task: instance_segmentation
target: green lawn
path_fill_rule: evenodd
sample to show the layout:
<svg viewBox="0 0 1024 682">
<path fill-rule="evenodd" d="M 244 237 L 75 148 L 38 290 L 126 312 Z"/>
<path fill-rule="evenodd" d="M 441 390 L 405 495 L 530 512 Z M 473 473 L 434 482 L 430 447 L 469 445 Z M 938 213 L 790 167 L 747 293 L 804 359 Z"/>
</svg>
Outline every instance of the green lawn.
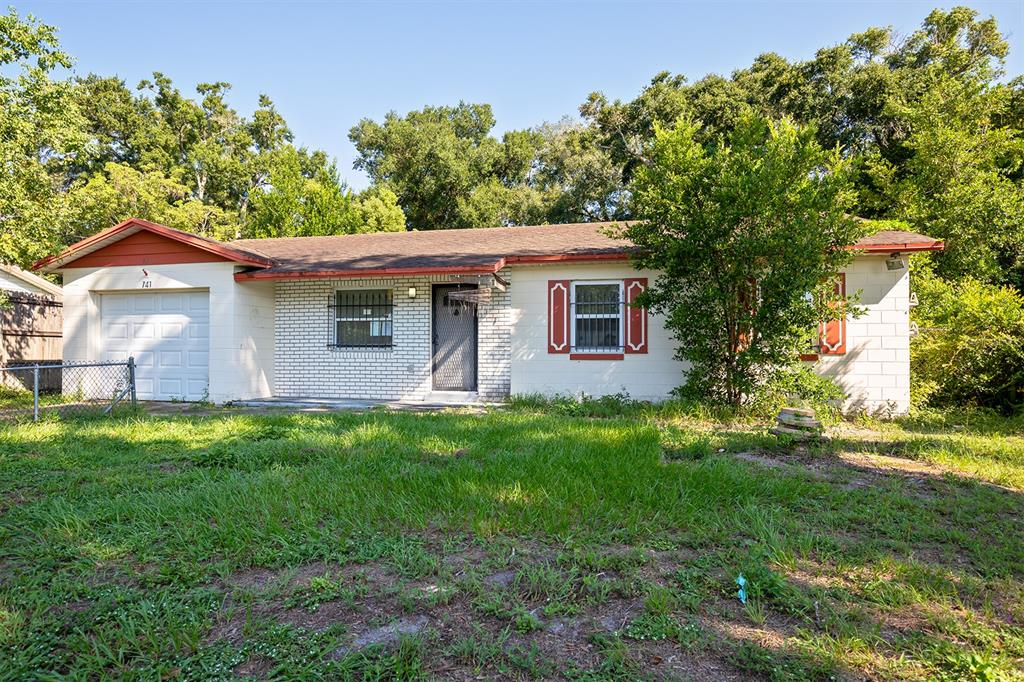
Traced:
<svg viewBox="0 0 1024 682">
<path fill-rule="evenodd" d="M 828 445 L 781 444 L 760 425 L 678 410 L 634 410 L 628 417 L 590 418 L 558 405 L 528 405 L 488 412 L 245 415 L 222 410 L 210 416 L 45 422 L 0 427 L 0 679 L 206 679 L 222 677 L 356 679 L 760 679 L 898 678 L 1013 679 L 1024 675 L 1024 446 L 1020 421 L 941 419 L 839 426 Z M 737 600 L 735 578 L 742 573 L 748 583 L 748 605 Z"/>
</svg>

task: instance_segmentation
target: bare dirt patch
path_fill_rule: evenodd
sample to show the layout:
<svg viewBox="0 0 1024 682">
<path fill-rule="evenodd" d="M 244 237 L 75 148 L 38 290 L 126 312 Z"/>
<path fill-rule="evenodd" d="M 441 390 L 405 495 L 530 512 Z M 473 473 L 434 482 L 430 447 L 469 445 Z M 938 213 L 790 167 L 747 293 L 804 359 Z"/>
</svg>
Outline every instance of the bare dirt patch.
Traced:
<svg viewBox="0 0 1024 682">
<path fill-rule="evenodd" d="M 338 637 L 338 645 L 326 657 L 336 661 L 358 652 L 394 650 L 403 638 L 414 637 L 428 643 L 430 671 L 446 679 L 485 679 L 505 679 L 519 675 L 559 676 L 567 664 L 577 670 L 600 669 L 607 657 L 601 637 L 625 642 L 631 666 L 656 679 L 701 676 L 718 679 L 742 679 L 723 651 L 714 648 L 690 649 L 669 641 L 650 642 L 630 639 L 624 634 L 628 626 L 645 613 L 643 588 L 631 593 L 612 593 L 594 602 L 575 592 L 562 604 L 520 582 L 528 567 L 578 577 L 580 571 L 605 584 L 639 581 L 645 584 L 670 585 L 670 575 L 691 558 L 690 550 L 652 550 L 623 545 L 607 546 L 596 558 L 589 554 L 577 565 L 543 545 L 518 547 L 497 543 L 489 553 L 467 543 L 462 556 L 449 544 L 437 574 L 415 580 L 403 579 L 383 561 L 341 565 L 317 563 L 286 569 L 253 568 L 230 575 L 217 583 L 225 592 L 224 605 L 204 640 L 208 644 L 219 641 L 239 646 L 251 635 L 254 622 L 285 624 L 311 632 L 330 632 Z M 295 595 L 307 595 L 311 579 L 325 576 L 343 588 L 349 584 L 361 586 L 357 594 L 310 604 L 297 602 Z M 236 667 L 235 674 L 262 678 L 269 673 L 268 661 L 256 656 Z M 496 654 L 499 660 L 479 661 L 460 659 L 457 652 L 471 641 Z M 694 614 L 678 613 L 679 622 L 694 622 Z"/>
</svg>

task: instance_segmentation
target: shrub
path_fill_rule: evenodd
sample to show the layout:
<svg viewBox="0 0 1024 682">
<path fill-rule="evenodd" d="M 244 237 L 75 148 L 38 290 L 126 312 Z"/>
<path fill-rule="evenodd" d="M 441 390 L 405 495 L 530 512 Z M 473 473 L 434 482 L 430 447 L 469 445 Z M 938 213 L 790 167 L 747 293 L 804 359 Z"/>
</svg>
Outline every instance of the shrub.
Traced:
<svg viewBox="0 0 1024 682">
<path fill-rule="evenodd" d="M 761 388 L 750 405 L 752 414 L 765 418 L 774 418 L 782 407 L 806 407 L 814 409 L 819 419 L 825 423 L 834 423 L 839 420 L 842 404 L 846 396 L 843 389 L 835 380 L 820 375 L 807 366 L 795 365 L 777 374 L 771 383 Z"/>
<path fill-rule="evenodd" d="M 988 407 L 1007 413 L 1019 410 L 1024 402 L 1024 296 L 1010 287 L 1000 287 L 969 279 L 953 283 L 939 279 L 927 269 L 916 267 L 914 284 L 921 303 L 913 315 L 921 331 L 911 344 L 912 378 L 912 397 L 916 407 L 962 405 Z"/>
</svg>

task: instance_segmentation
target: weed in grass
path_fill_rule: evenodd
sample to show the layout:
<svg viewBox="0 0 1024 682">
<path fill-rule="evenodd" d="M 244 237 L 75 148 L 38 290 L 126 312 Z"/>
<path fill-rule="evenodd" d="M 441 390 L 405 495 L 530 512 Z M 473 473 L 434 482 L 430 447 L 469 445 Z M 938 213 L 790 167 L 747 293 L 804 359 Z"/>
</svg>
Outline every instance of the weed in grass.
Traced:
<svg viewBox="0 0 1024 682">
<path fill-rule="evenodd" d="M 527 646 L 517 644 L 509 648 L 506 654 L 507 661 L 514 667 L 531 679 L 549 679 L 553 677 L 557 668 L 554 662 L 546 656 L 536 643 L 532 643 Z"/>
<path fill-rule="evenodd" d="M 762 601 L 750 597 L 744 606 L 744 610 L 751 623 L 759 627 L 764 625 L 767 619 L 767 613 Z"/>
<path fill-rule="evenodd" d="M 646 597 L 644 601 L 644 609 L 647 614 L 654 616 L 662 616 L 667 615 L 678 608 L 678 601 L 677 596 L 671 588 L 661 585 L 654 584 L 650 586 Z"/>
<path fill-rule="evenodd" d="M 839 679 L 836 673 L 829 666 L 812 661 L 805 657 L 789 652 L 771 650 L 751 641 L 744 641 L 734 650 L 733 662 L 740 669 L 760 675 L 774 682 L 807 682 Z"/>
<path fill-rule="evenodd" d="M 543 625 L 538 617 L 532 612 L 527 610 L 523 607 L 516 607 L 511 611 L 512 625 L 516 631 L 522 634 L 526 634 L 541 629 Z"/>
<path fill-rule="evenodd" d="M 602 604 L 608 601 L 612 592 L 612 586 L 610 582 L 600 576 L 590 575 L 582 577 L 582 589 L 586 596 L 587 602 L 593 604 Z"/>
<path fill-rule="evenodd" d="M 1000 666 L 987 656 L 973 652 L 959 650 L 949 647 L 939 660 L 939 669 L 938 678 L 942 680 L 954 681 L 987 682 L 1000 682 L 1008 678 L 1004 674 Z"/>
<path fill-rule="evenodd" d="M 813 600 L 779 574 L 767 566 L 760 551 L 753 551 L 741 572 L 746 576 L 748 593 L 750 598 L 768 603 L 785 614 L 797 616 L 805 616 L 814 610 Z M 730 594 L 735 591 L 735 586 L 730 584 L 726 592 Z"/>
<path fill-rule="evenodd" d="M 501 657 L 504 651 L 503 646 L 510 634 L 508 629 L 503 630 L 495 636 L 478 624 L 474 624 L 472 633 L 461 638 L 452 643 L 445 651 L 445 655 L 459 662 L 473 667 L 478 670 L 493 663 Z"/>
<path fill-rule="evenodd" d="M 543 564 L 528 564 L 518 571 L 513 580 L 513 588 L 520 592 L 526 599 L 563 602 L 572 600 L 576 595 L 578 579 L 577 571 L 573 566 L 565 574 L 554 565 Z"/>
<path fill-rule="evenodd" d="M 595 633 L 588 638 L 590 643 L 597 648 L 601 661 L 595 669 L 589 670 L 572 671 L 569 678 L 582 682 L 598 682 L 618 680 L 640 680 L 648 677 L 641 669 L 635 660 L 631 657 L 628 645 L 618 636 L 606 633 Z"/>
<path fill-rule="evenodd" d="M 628 623 L 622 630 L 622 634 L 630 639 L 646 641 L 660 641 L 669 639 L 683 646 L 690 646 L 700 638 L 700 628 L 694 624 L 681 624 L 675 619 L 668 615 L 656 615 L 644 614 Z"/>
<path fill-rule="evenodd" d="M 417 680 L 429 678 L 424 660 L 426 647 L 422 637 L 414 635 L 407 635 L 400 638 L 397 645 L 393 651 L 377 646 L 346 656 L 339 667 L 345 673 L 344 677 L 355 676 L 361 680 L 370 681 L 399 680 Z"/>
<path fill-rule="evenodd" d="M 284 601 L 285 605 L 289 607 L 300 606 L 312 612 L 316 611 L 320 605 L 328 602 L 339 601 L 351 608 L 355 605 L 357 599 L 366 595 L 368 586 L 363 582 L 355 582 L 349 585 L 347 580 L 332 577 L 328 572 L 323 575 L 311 578 L 306 586 L 298 589 Z"/>
<path fill-rule="evenodd" d="M 607 582 L 610 593 L 620 598 L 632 598 L 637 597 L 647 592 L 648 588 L 648 583 L 641 578 L 615 578 Z"/>
</svg>

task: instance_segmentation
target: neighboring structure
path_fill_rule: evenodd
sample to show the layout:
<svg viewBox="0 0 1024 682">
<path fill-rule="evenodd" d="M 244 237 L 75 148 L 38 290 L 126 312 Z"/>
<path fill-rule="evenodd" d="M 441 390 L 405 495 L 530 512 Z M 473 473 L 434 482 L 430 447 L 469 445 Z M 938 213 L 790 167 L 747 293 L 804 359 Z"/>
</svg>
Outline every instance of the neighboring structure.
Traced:
<svg viewBox="0 0 1024 682">
<path fill-rule="evenodd" d="M 0 263 L 0 365 L 46 361 L 57 361 L 61 360 L 62 314 L 62 293 L 61 288 L 34 274 L 13 266 Z"/>
<path fill-rule="evenodd" d="M 264 397 L 364 398 L 419 401 L 443 395 L 494 400 L 521 393 L 601 395 L 622 392 L 641 399 L 663 399 L 684 380 L 686 366 L 675 359 L 675 344 L 659 316 L 628 305 L 658 274 L 631 267 L 627 243 L 609 234 L 614 225 L 598 223 L 217 242 L 139 220 L 129 220 L 82 241 L 36 267 L 63 273 L 65 298 L 65 358 L 79 360 L 136 359 L 140 398 L 226 401 Z M 876 411 L 904 412 L 909 405 L 909 284 L 906 253 L 943 248 L 941 242 L 911 232 L 888 231 L 863 240 L 844 278 L 847 291 L 859 291 L 866 316 L 828 325 L 812 361 L 847 388 L 851 406 Z"/>
</svg>

